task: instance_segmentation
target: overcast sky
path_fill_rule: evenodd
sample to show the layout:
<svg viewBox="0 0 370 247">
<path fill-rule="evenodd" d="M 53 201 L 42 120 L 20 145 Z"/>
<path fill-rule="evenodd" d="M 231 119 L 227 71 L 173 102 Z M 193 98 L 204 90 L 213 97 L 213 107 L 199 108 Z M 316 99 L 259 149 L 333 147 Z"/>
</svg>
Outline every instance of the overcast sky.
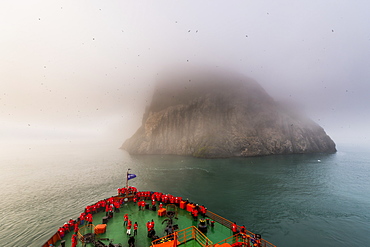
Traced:
<svg viewBox="0 0 370 247">
<path fill-rule="evenodd" d="M 119 145 L 134 133 L 140 125 L 145 106 L 149 101 L 157 75 L 170 66 L 184 67 L 205 65 L 232 69 L 258 81 L 273 98 L 302 107 L 309 117 L 322 126 L 335 142 L 342 143 L 351 141 L 369 142 L 370 128 L 370 28 L 369 1 L 314 0 L 250 1 L 128 1 L 24 0 L 13 0 L 0 2 L 0 140 L 36 139 L 40 140 L 90 138 L 111 140 Z"/>
</svg>

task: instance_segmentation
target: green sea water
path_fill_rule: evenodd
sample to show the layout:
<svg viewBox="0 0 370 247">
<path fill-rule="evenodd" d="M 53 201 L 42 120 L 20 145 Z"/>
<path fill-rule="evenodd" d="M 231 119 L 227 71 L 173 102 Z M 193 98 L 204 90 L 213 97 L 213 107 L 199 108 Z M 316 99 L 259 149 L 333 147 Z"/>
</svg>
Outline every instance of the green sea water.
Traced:
<svg viewBox="0 0 370 247">
<path fill-rule="evenodd" d="M 286 155 L 246 158 L 216 159 L 196 159 L 191 157 L 154 155 L 146 156 L 132 156 L 116 147 L 101 144 L 71 143 L 65 144 L 44 142 L 35 144 L 1 144 L 0 162 L 1 174 L 0 207 L 1 211 L 0 246 L 41 246 L 65 222 L 72 218 L 76 218 L 86 205 L 116 194 L 116 188 L 125 186 L 125 175 L 128 168 L 138 176 L 129 183 L 141 190 L 149 190 L 169 193 L 187 198 L 193 202 L 206 205 L 208 209 L 240 225 L 245 225 L 248 230 L 261 234 L 263 238 L 276 245 L 289 247 L 298 246 L 367 246 L 370 241 L 370 154 L 366 148 L 359 148 L 348 145 L 339 145 L 337 154 Z"/>
</svg>

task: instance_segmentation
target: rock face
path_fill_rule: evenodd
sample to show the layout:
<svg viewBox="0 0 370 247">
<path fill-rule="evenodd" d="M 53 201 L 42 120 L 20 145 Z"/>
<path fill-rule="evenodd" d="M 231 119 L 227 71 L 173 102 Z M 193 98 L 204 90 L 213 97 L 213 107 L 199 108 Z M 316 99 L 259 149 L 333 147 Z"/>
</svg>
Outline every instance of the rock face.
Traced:
<svg viewBox="0 0 370 247">
<path fill-rule="evenodd" d="M 240 156 L 255 156 L 277 154 L 308 153 L 332 153 L 336 152 L 335 144 L 332 140 L 318 124 L 294 112 L 285 109 L 278 105 L 265 91 L 261 86 L 254 81 L 240 75 L 223 72 L 219 74 L 209 70 L 208 72 L 168 76 L 160 81 L 157 85 L 151 104 L 147 109 L 143 117 L 142 125 L 132 137 L 125 141 L 121 148 L 125 149 L 131 154 L 164 154 L 187 155 L 205 158 L 214 158 Z"/>
</svg>

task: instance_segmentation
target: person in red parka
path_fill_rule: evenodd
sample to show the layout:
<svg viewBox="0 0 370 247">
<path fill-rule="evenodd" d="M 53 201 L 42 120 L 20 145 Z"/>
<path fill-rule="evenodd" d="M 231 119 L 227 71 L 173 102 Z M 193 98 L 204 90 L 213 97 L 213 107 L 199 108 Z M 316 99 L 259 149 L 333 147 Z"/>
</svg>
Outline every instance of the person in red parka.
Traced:
<svg viewBox="0 0 370 247">
<path fill-rule="evenodd" d="M 138 225 L 136 221 L 133 226 L 134 232 L 134 236 L 138 235 L 137 234 Z"/>
<path fill-rule="evenodd" d="M 124 226 L 126 226 L 128 222 L 129 218 L 128 220 L 128 216 L 127 212 L 124 216 Z"/>
<path fill-rule="evenodd" d="M 127 232 L 126 232 L 129 237 L 131 234 L 131 228 L 132 224 L 131 220 L 128 220 L 127 226 L 126 229 L 127 227 Z"/>
<path fill-rule="evenodd" d="M 106 216 L 108 216 L 109 212 L 109 203 L 107 203 L 106 202 L 105 207 Z"/>
<path fill-rule="evenodd" d="M 150 221 L 151 229 L 154 229 L 155 223 L 153 219 L 152 219 L 151 223 Z"/>
<path fill-rule="evenodd" d="M 75 234 L 73 234 L 71 240 L 71 247 L 76 247 L 77 246 L 78 238 L 77 240 L 77 235 Z"/>
<path fill-rule="evenodd" d="M 114 211 L 117 213 L 121 212 L 120 211 L 120 205 L 119 201 L 114 201 L 113 205 L 114 207 Z"/>
<path fill-rule="evenodd" d="M 61 238 L 63 238 L 65 234 L 65 231 L 64 227 L 60 227 L 58 231 Z"/>
<path fill-rule="evenodd" d="M 146 226 L 149 233 L 150 230 L 150 222 L 149 220 L 146 224 Z"/>
<path fill-rule="evenodd" d="M 146 224 L 148 232 L 150 232 L 153 228 L 154 230 L 154 221 L 152 220 L 153 221 L 148 221 Z"/>
<path fill-rule="evenodd" d="M 85 223 L 85 219 L 86 215 L 83 211 L 83 213 L 81 213 L 79 218 L 80 220 L 80 225 L 86 224 Z"/>
<path fill-rule="evenodd" d="M 233 233 L 234 234 L 238 233 L 237 228 L 237 226 L 235 222 L 231 224 L 231 229 Z"/>
<path fill-rule="evenodd" d="M 193 217 L 193 218 L 196 222 L 198 218 L 198 213 L 199 213 L 197 209 L 195 208 L 194 208 L 191 213 Z"/>
<path fill-rule="evenodd" d="M 93 219 L 93 217 L 91 213 L 89 213 L 89 215 L 88 213 L 86 217 L 85 217 L 87 224 L 88 225 L 92 225 Z"/>
<path fill-rule="evenodd" d="M 74 233 L 77 234 L 77 233 L 79 230 L 79 229 L 77 221 L 74 225 Z"/>
</svg>

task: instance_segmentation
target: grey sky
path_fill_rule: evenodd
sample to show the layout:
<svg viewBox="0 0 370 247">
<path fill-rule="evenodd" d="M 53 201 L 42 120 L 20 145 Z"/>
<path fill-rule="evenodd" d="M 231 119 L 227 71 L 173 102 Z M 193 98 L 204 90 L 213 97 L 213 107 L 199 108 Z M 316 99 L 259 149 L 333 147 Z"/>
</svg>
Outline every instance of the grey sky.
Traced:
<svg viewBox="0 0 370 247">
<path fill-rule="evenodd" d="M 161 71 L 170 66 L 186 67 L 203 65 L 233 69 L 255 79 L 277 100 L 287 101 L 304 108 L 309 117 L 321 125 L 336 142 L 358 141 L 369 142 L 369 124 L 370 90 L 370 18 L 367 12 L 370 8 L 369 1 L 266 1 L 73 1 L 23 1 L 16 0 L 0 2 L 0 140 L 37 138 L 43 140 L 58 138 L 66 139 L 83 138 L 111 139 L 119 145 L 139 127 L 145 106 L 149 100 L 156 77 Z"/>
</svg>

